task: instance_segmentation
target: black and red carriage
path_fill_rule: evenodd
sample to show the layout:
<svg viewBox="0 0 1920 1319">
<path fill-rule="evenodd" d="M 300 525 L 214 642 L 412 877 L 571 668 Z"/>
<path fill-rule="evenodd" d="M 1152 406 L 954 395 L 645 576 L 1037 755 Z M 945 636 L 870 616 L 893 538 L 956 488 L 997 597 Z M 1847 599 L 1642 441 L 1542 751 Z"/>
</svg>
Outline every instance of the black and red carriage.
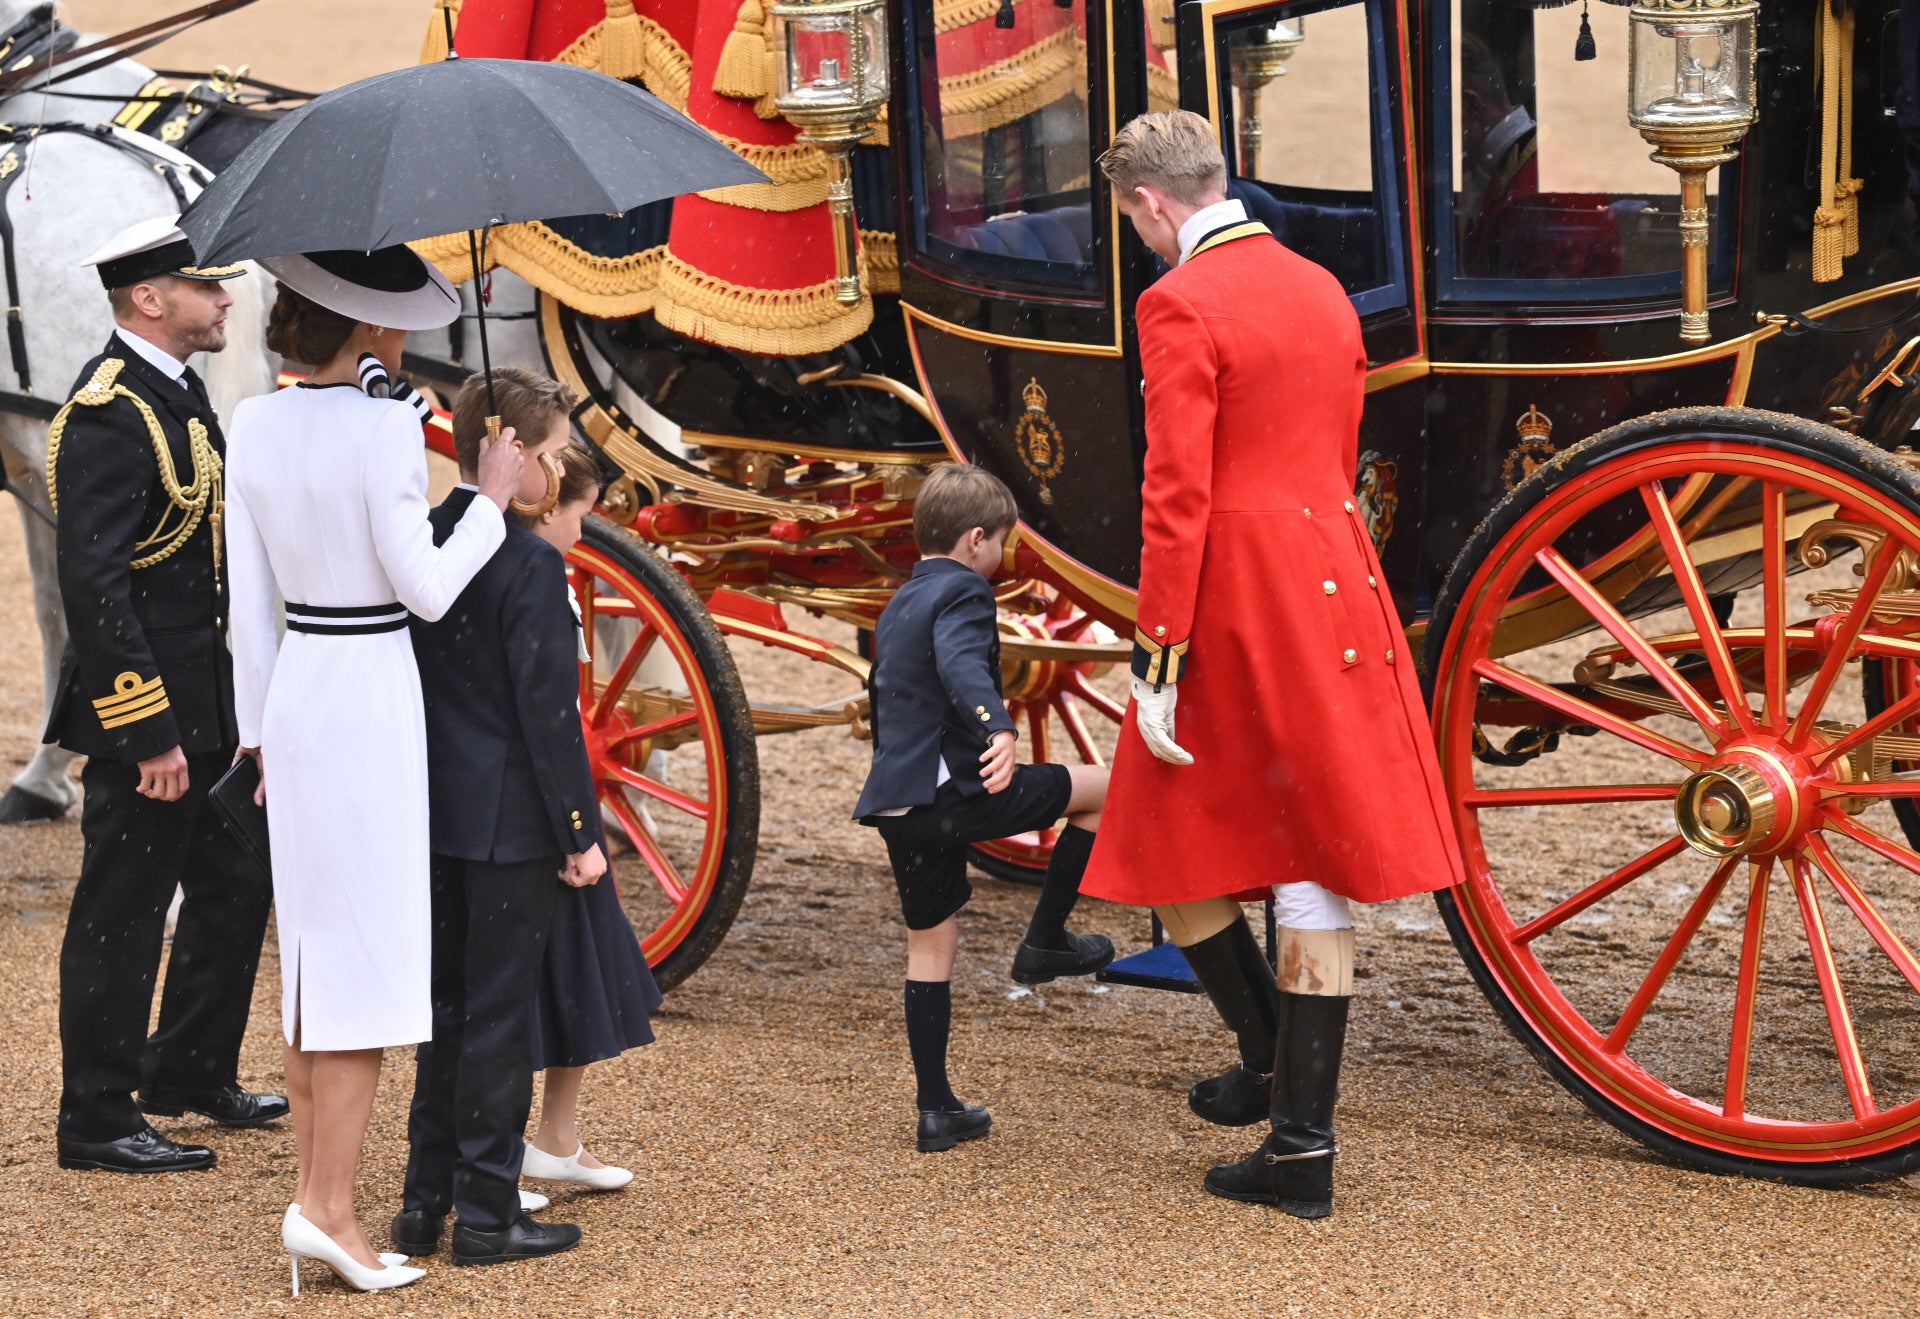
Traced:
<svg viewBox="0 0 1920 1319">
<path fill-rule="evenodd" d="M 988 465 L 1014 488 L 1023 514 L 1000 582 L 1007 686 L 1032 756 L 1101 758 L 1122 710 L 1101 678 L 1130 628 L 1144 440 L 1131 305 L 1158 271 L 1100 187 L 1095 160 L 1119 124 L 1144 110 L 1185 105 L 1217 124 L 1239 199 L 1289 244 L 1338 274 L 1361 316 L 1370 362 L 1356 491 L 1424 667 L 1470 880 L 1438 901 L 1462 958 L 1508 1024 L 1594 1111 L 1645 1142 L 1704 1166 L 1830 1183 L 1900 1173 L 1920 1162 L 1920 1063 L 1911 1046 L 1920 985 L 1920 773 L 1920 476 L 1907 443 L 1920 413 L 1920 298 L 1896 104 L 1901 95 L 1892 5 L 1783 8 L 1685 0 L 1590 12 L 1510 0 L 894 0 L 701 7 L 569 0 L 586 26 L 520 52 L 640 77 L 770 169 L 776 189 L 495 235 L 495 257 L 539 287 L 538 324 L 552 368 L 582 393 L 577 422 L 622 472 L 573 561 L 596 653 L 582 702 L 606 810 L 631 851 L 617 865 L 663 979 L 681 980 L 717 947 L 751 880 L 757 825 L 756 736 L 826 727 L 864 733 L 862 637 L 911 562 L 911 495 L 929 464 L 956 459 Z M 844 673 L 844 696 L 800 706 L 742 689 L 728 640 L 779 646 Z M 873 138 L 795 137 L 772 111 L 852 82 L 873 94 L 880 48 L 891 83 Z M 1004 875 L 1044 865 L 1044 833 L 984 848 L 980 863 Z M 836 241 L 835 198 L 850 198 L 860 240 Z M 781 281 L 781 254 L 816 271 Z M 754 250 L 772 265 L 715 267 Z"/>
</svg>

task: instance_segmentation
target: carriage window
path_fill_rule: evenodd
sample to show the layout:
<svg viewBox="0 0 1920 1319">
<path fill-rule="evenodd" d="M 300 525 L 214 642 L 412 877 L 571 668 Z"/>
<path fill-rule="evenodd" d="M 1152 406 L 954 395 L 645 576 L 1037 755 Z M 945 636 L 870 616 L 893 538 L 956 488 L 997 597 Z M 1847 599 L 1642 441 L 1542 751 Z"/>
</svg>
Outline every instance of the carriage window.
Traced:
<svg viewBox="0 0 1920 1319">
<path fill-rule="evenodd" d="M 1452 0 L 1451 78 L 1438 107 L 1450 122 L 1450 178 L 1436 181 L 1435 191 L 1452 216 L 1440 224 L 1442 296 L 1470 300 L 1595 301 L 1668 294 L 1677 287 L 1681 251 L 1677 175 L 1647 158 L 1651 148 L 1630 125 L 1624 111 L 1628 48 L 1627 15 L 1610 6 L 1593 5 L 1587 14 L 1594 58 L 1576 60 L 1583 11 L 1573 6 L 1538 9 L 1508 0 Z M 1709 180 L 1709 224 L 1719 229 L 1721 169 Z M 1726 278 L 1719 262 L 1732 245 L 1715 238 L 1715 284 Z"/>
<path fill-rule="evenodd" d="M 1404 303 L 1398 275 L 1398 208 L 1392 127 L 1387 119 L 1379 5 L 1351 1 L 1327 7 L 1290 6 L 1286 18 L 1263 17 L 1254 25 L 1225 30 L 1220 48 L 1224 103 L 1232 121 L 1224 126 L 1232 164 L 1230 192 L 1289 247 L 1335 273 L 1362 315 Z"/>
<path fill-rule="evenodd" d="M 919 213 L 918 247 L 931 258 L 1018 281 L 1098 289 L 1092 238 L 1092 150 L 1088 124 L 1085 0 L 1010 0 L 922 0 L 920 43 L 918 153 L 924 204 Z M 1010 14 L 1012 27 L 999 26 Z"/>
</svg>

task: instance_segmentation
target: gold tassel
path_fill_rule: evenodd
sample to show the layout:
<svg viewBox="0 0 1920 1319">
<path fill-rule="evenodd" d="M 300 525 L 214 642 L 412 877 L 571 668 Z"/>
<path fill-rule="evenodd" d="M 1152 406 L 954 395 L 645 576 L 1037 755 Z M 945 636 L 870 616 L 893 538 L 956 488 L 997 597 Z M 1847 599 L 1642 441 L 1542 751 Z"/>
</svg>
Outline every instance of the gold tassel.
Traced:
<svg viewBox="0 0 1920 1319">
<path fill-rule="evenodd" d="M 714 74 L 713 89 L 717 94 L 734 99 L 757 101 L 771 95 L 774 89 L 766 17 L 761 0 L 743 0 L 737 12 L 734 26 L 727 36 Z"/>
<path fill-rule="evenodd" d="M 1834 204 L 1841 211 L 1843 226 L 1843 253 L 1854 256 L 1859 250 L 1859 211 L 1858 194 L 1863 187 L 1863 180 L 1852 176 L 1855 16 L 1850 8 L 1840 22 L 1839 133 L 1839 158 Z"/>
<path fill-rule="evenodd" d="M 1831 282 L 1841 278 L 1844 252 L 1844 215 L 1837 205 L 1840 102 L 1840 26 L 1826 0 L 1818 0 L 1821 18 L 1819 79 L 1822 96 L 1820 191 L 1821 204 L 1816 208 L 1812 238 L 1811 278 L 1815 282 Z"/>
<path fill-rule="evenodd" d="M 1157 48 L 1164 50 L 1173 48 L 1176 43 L 1175 0 L 1145 0 L 1148 41 Z"/>
<path fill-rule="evenodd" d="M 599 72 L 618 79 L 645 78 L 647 71 L 645 39 L 642 24 L 631 0 L 606 0 L 605 17 L 600 27 Z"/>
<path fill-rule="evenodd" d="M 457 23 L 462 0 L 435 0 L 424 35 L 419 62 L 425 64 L 443 61 L 448 55 L 447 20 L 442 11 L 451 11 L 452 18 Z"/>
</svg>

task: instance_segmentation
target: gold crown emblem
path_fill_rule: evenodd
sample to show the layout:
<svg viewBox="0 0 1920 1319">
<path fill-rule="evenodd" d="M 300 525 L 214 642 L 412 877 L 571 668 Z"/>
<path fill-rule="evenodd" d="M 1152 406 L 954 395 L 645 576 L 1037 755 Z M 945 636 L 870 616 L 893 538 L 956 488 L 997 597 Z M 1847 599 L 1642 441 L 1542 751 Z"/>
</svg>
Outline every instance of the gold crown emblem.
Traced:
<svg viewBox="0 0 1920 1319">
<path fill-rule="evenodd" d="M 1522 440 L 1549 439 L 1554 424 L 1546 415 L 1538 411 L 1536 406 L 1530 404 L 1527 412 L 1516 421 L 1516 430 Z"/>
<path fill-rule="evenodd" d="M 1026 408 L 1031 411 L 1043 411 L 1047 403 L 1047 395 L 1044 389 L 1038 385 L 1037 378 L 1030 378 L 1029 385 L 1023 389 L 1023 398 Z"/>
</svg>

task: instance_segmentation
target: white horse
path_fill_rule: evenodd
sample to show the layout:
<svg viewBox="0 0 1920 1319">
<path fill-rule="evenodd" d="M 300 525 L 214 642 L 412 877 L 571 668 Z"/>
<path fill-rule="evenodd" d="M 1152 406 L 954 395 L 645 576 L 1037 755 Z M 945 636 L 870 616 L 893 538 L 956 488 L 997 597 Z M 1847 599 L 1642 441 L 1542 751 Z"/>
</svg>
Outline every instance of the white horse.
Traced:
<svg viewBox="0 0 1920 1319">
<path fill-rule="evenodd" d="M 29 367 L 36 395 L 56 403 L 63 401 L 83 363 L 103 347 L 114 325 L 95 271 L 80 262 L 132 222 L 180 209 L 160 169 L 170 168 L 190 197 L 198 193 L 191 160 L 146 138 L 147 151 L 166 159 L 162 167 L 82 133 L 50 133 L 16 147 L 22 166 L 4 200 L 12 224 Z M 257 271 L 227 286 L 236 299 L 228 317 L 228 349 L 195 360 L 216 408 L 225 416 L 240 399 L 274 389 L 280 364 L 263 346 L 272 283 Z M 20 508 L 42 644 L 42 699 L 50 702 L 67 636 L 56 577 L 54 530 L 28 507 Z M 67 773 L 72 755 L 48 743 L 40 747 L 0 801 L 0 820 L 23 824 L 57 817 L 72 807 L 78 795 Z M 0 449 L 9 485 L 42 510 L 48 507 L 45 473 L 47 423 L 44 419 L 0 411 Z M 111 118 L 118 105 L 29 92 L 5 101 L 0 116 L 18 128 L 41 122 L 97 122 Z M 68 90 L 132 97 L 153 75 L 128 60 L 72 83 Z M 33 7 L 27 0 L 0 0 L 0 31 L 10 26 Z M 9 353 L 0 351 L 0 391 L 21 392 Z"/>
</svg>

